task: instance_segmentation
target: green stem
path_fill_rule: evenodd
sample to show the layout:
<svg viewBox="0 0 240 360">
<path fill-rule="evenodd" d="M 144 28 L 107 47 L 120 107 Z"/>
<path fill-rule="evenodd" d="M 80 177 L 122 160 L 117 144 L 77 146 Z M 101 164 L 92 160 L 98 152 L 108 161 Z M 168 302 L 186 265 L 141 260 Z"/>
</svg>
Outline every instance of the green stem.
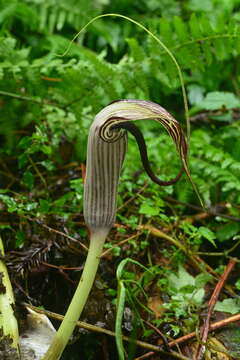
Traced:
<svg viewBox="0 0 240 360">
<path fill-rule="evenodd" d="M 135 20 L 127 16 L 121 14 L 115 13 L 106 13 L 97 16 L 91 19 L 87 24 L 82 27 L 80 31 L 76 34 L 70 42 L 65 52 L 61 55 L 56 54 L 57 56 L 61 56 L 61 57 L 65 56 L 68 52 L 72 44 L 79 36 L 82 33 L 94 22 L 99 19 L 106 17 L 118 17 L 126 20 L 136 25 L 146 32 L 149 35 L 160 45 L 169 56 L 173 62 L 176 67 L 180 81 L 183 98 L 183 99 L 185 114 L 187 129 L 187 136 L 188 142 L 189 144 L 190 136 L 190 124 L 188 104 L 186 91 L 183 76 L 183 74 L 179 65 L 175 57 L 169 48 L 155 35 L 147 28 L 143 25 Z"/>
<path fill-rule="evenodd" d="M 99 263 L 103 247 L 108 231 L 107 229 L 92 233 L 90 239 L 90 244 L 88 254 L 82 275 L 77 288 L 63 320 L 47 352 L 41 360 L 58 360 L 66 346 L 80 316 L 84 307 L 93 284 Z"/>
<path fill-rule="evenodd" d="M 6 352 L 6 357 L 8 351 L 15 359 L 19 358 L 18 341 L 19 343 L 18 324 L 16 318 L 14 314 L 14 297 L 12 288 L 6 265 L 2 259 L 0 259 L 0 280 L 1 284 L 0 299 L 0 328 L 2 332 L 0 335 L 0 340 L 5 348 Z M 0 255 L 4 257 L 4 251 L 3 242 L 0 236 Z"/>
</svg>

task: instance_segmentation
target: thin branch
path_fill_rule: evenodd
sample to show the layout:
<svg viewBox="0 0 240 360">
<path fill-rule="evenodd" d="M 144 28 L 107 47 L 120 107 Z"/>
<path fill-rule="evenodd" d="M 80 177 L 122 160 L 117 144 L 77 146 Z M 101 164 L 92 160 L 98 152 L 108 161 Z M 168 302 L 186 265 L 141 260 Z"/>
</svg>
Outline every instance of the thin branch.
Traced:
<svg viewBox="0 0 240 360">
<path fill-rule="evenodd" d="M 205 213 L 206 213 L 212 216 L 217 216 L 228 219 L 229 220 L 237 222 L 240 222 L 240 218 L 232 216 L 226 214 L 222 214 L 222 213 L 217 211 L 216 208 L 218 207 L 217 203 L 216 205 L 206 209 Z M 168 196 L 167 196 L 163 198 L 163 199 L 172 203 L 173 203 L 185 206 L 194 210 L 203 211 L 203 208 L 199 206 L 184 202 L 180 201 Z M 225 205 L 224 207 L 226 207 Z"/>
<path fill-rule="evenodd" d="M 139 195 L 147 188 L 148 184 L 147 182 L 146 182 L 135 195 L 128 199 L 125 203 L 120 206 L 117 210 L 118 211 L 125 207 L 127 205 L 129 205 L 129 203 L 136 199 L 138 195 Z"/>
<path fill-rule="evenodd" d="M 83 268 L 83 266 L 77 267 L 66 267 L 62 265 L 58 266 L 51 264 L 48 263 L 43 261 L 44 262 L 40 262 L 44 265 L 51 268 L 57 269 L 61 271 L 63 270 L 66 271 L 78 270 L 82 270 Z"/>
<path fill-rule="evenodd" d="M 238 321 L 240 321 L 240 314 L 237 314 L 222 320 L 215 322 L 210 325 L 209 331 L 214 331 L 228 325 Z M 185 335 L 168 343 L 169 347 L 173 347 L 179 345 L 188 341 L 196 337 L 197 336 L 196 332 L 192 332 L 190 333 Z M 154 355 L 155 353 L 156 352 L 152 351 L 141 356 L 134 360 L 141 360 L 149 358 L 149 357 Z M 158 340 L 160 341 L 158 342 L 163 343 L 161 339 Z"/>
<path fill-rule="evenodd" d="M 214 331 L 218 329 L 228 325 L 235 322 L 240 321 L 240 314 L 237 314 L 222 320 L 212 323 L 209 328 L 209 331 Z M 182 343 L 187 341 L 195 337 L 196 337 L 196 332 L 191 332 L 193 333 L 190 333 L 177 339 L 170 342 L 169 341 L 169 346 L 171 347 Z"/>
<path fill-rule="evenodd" d="M 156 236 L 159 237 L 163 238 L 167 240 L 175 246 L 181 250 L 185 253 L 187 253 L 187 251 L 184 245 L 183 245 L 176 239 L 168 235 L 162 231 L 155 227 L 150 225 L 141 225 L 137 228 L 141 230 L 146 230 L 150 231 L 151 234 Z"/>
<path fill-rule="evenodd" d="M 66 109 L 75 103 L 80 101 L 81 99 L 82 101 L 82 96 L 80 96 L 76 98 L 65 104 L 64 104 L 62 108 L 65 109 Z"/>
<path fill-rule="evenodd" d="M 201 43 L 205 41 L 209 41 L 214 39 L 229 38 L 235 38 L 239 37 L 239 34 L 215 34 L 213 35 L 207 36 L 196 39 L 194 39 L 178 44 L 174 46 L 170 47 L 170 50 L 174 51 L 178 50 L 183 47 L 190 45 L 194 43 Z"/>
<path fill-rule="evenodd" d="M 30 156 L 28 156 L 28 158 L 37 175 L 38 175 L 45 187 L 46 188 L 48 187 L 45 179 L 41 173 L 37 166 Z"/>
<path fill-rule="evenodd" d="M 147 321 L 144 322 L 150 327 L 161 337 L 161 341 L 162 341 L 164 345 L 168 352 L 169 351 L 170 351 L 169 343 L 168 343 L 167 339 L 163 333 L 155 326 L 149 322 Z"/>
<path fill-rule="evenodd" d="M 151 356 L 155 354 L 155 352 L 161 352 L 160 347 L 149 343 L 133 339 L 123 335 L 123 340 L 134 343 L 141 347 L 152 351 L 136 359 L 141 360 Z M 76 325 L 77 327 L 85 329 L 89 331 L 100 333 L 113 337 L 116 337 L 115 333 L 109 330 L 93 325 L 86 323 L 87 322 L 78 321 Z M 213 331 L 228 325 L 235 322 L 240 321 L 240 314 L 237 314 L 222 320 L 215 322 L 211 324 L 209 330 Z M 62 321 L 64 316 L 47 310 L 41 309 L 32 305 L 25 303 L 22 304 L 28 307 L 39 313 L 44 314 L 50 318 Z M 179 338 L 172 341 L 167 344 L 171 347 L 181 344 L 187 341 L 196 337 L 196 332 L 192 332 Z M 163 343 L 162 340 L 159 341 Z"/>
<path fill-rule="evenodd" d="M 38 219 L 34 219 L 30 217 L 21 215 L 23 217 L 29 220 L 30 221 L 35 222 L 39 225 L 40 225 L 45 228 L 50 232 L 53 232 L 62 236 L 76 243 L 81 246 L 84 250 L 88 251 L 88 247 L 78 240 L 77 240 L 69 235 L 61 231 L 54 229 L 43 223 Z"/>
<path fill-rule="evenodd" d="M 24 96 L 17 94 L 4 91 L 1 90 L 0 93 L 0 95 L 14 98 L 19 100 L 28 101 L 40 104 L 42 103 L 42 100 L 35 98 Z"/>
<path fill-rule="evenodd" d="M 109 253 L 115 248 L 116 248 L 120 246 L 137 237 L 141 235 L 141 232 L 137 232 L 137 233 L 119 242 L 110 248 L 105 251 L 101 254 L 101 257 L 103 257 Z"/>
<path fill-rule="evenodd" d="M 137 229 L 144 230 L 148 230 L 154 235 L 160 238 L 166 239 L 168 241 L 181 250 L 188 258 L 191 263 L 198 271 L 205 272 L 210 272 L 217 281 L 219 279 L 219 275 L 201 258 L 190 251 L 176 239 L 166 234 L 162 231 L 153 226 L 149 225 L 142 225 L 137 227 L 139 228 Z M 228 285 L 225 285 L 226 290 L 232 295 L 236 296 L 236 294 L 232 288 Z"/>
<path fill-rule="evenodd" d="M 39 104 L 47 104 L 55 106 L 59 106 L 57 104 L 46 99 L 35 98 L 22 95 L 8 92 L 6 91 L 0 90 L 0 96 L 4 96 L 13 98 L 18 100 L 31 102 Z"/>
<path fill-rule="evenodd" d="M 229 249 L 224 251 L 225 252 L 196 252 L 197 255 L 212 256 L 224 256 L 228 257 L 228 253 L 229 254 L 237 248 L 240 244 L 240 240 Z M 237 263 L 237 258 L 236 261 Z"/>
<path fill-rule="evenodd" d="M 216 274 L 212 268 L 203 261 L 200 257 L 196 256 L 191 252 L 180 242 L 176 239 L 166 234 L 162 231 L 153 226 L 149 225 L 142 225 L 137 227 L 139 228 L 137 229 L 144 230 L 148 230 L 152 233 L 151 234 L 161 238 L 165 239 L 171 243 L 183 252 L 189 259 L 194 266 L 198 271 L 204 271 L 203 266 L 207 269 L 215 276 L 216 276 Z"/>
<path fill-rule="evenodd" d="M 135 340 L 131 338 L 126 336 L 122 336 L 123 340 L 133 343 L 143 348 L 151 350 L 155 350 L 154 351 L 164 355 L 169 355 L 177 359 L 184 360 L 190 360 L 184 356 L 181 355 L 174 351 L 170 353 L 162 350 L 159 346 L 156 346 L 143 341 Z M 116 335 L 115 333 L 109 330 L 93 325 L 80 321 L 79 320 L 76 324 L 77 327 L 86 329 L 87 330 L 115 337 Z M 56 313 L 41 309 L 32 305 L 25 303 L 24 302 L 24 306 L 28 307 L 37 312 L 45 315 L 49 317 L 49 318 L 53 318 L 62 321 L 64 317 L 64 316 L 61 315 Z"/>
<path fill-rule="evenodd" d="M 208 311 L 207 316 L 204 322 L 204 325 L 201 332 L 202 333 L 201 338 L 201 342 L 198 347 L 196 353 L 196 360 L 202 360 L 206 347 L 206 343 L 210 326 L 210 322 L 212 313 L 213 313 L 214 307 L 217 301 L 221 291 L 230 273 L 234 267 L 236 263 L 235 259 L 231 259 L 228 264 L 224 272 L 216 286 L 210 299 L 208 305 Z"/>
</svg>

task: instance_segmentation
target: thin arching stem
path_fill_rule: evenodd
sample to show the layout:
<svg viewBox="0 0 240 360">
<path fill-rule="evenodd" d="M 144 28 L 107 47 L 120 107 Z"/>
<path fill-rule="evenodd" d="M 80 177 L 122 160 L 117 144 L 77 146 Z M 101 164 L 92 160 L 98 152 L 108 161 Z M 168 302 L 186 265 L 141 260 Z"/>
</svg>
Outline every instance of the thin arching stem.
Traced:
<svg viewBox="0 0 240 360">
<path fill-rule="evenodd" d="M 188 144 L 190 141 L 190 124 L 188 104 L 186 91 L 183 76 L 183 74 L 179 65 L 175 57 L 169 48 L 154 34 L 147 28 L 143 25 L 135 20 L 127 16 L 121 14 L 113 13 L 105 13 L 107 14 L 102 14 L 95 17 L 90 20 L 87 24 L 82 27 L 80 31 L 76 34 L 70 42 L 69 45 L 62 55 L 57 54 L 55 55 L 61 56 L 65 56 L 68 52 L 72 44 L 79 36 L 81 34 L 94 22 L 99 19 L 106 17 L 116 17 L 124 19 L 136 25 L 144 31 L 158 43 L 164 50 L 169 56 L 173 62 L 177 70 L 181 86 L 182 93 L 184 106 L 185 114 L 187 129 L 187 134 Z"/>
</svg>

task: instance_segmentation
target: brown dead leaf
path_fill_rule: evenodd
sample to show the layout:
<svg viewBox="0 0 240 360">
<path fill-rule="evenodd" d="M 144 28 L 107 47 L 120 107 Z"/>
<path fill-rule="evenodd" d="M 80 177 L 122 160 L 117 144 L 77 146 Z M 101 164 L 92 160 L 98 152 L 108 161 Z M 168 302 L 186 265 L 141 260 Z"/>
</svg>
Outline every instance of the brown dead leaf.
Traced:
<svg viewBox="0 0 240 360">
<path fill-rule="evenodd" d="M 160 318 L 165 310 L 162 305 L 163 303 L 162 299 L 157 295 L 156 295 L 152 297 L 149 297 L 148 305 L 149 309 L 151 309 L 154 313 L 156 318 Z"/>
</svg>

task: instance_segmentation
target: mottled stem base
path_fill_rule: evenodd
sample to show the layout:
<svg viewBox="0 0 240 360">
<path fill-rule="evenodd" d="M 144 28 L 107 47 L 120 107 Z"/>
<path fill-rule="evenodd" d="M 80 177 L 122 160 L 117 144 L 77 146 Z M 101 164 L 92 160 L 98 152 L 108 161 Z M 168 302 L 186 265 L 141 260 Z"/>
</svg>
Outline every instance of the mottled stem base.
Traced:
<svg viewBox="0 0 240 360">
<path fill-rule="evenodd" d="M 88 254 L 82 275 L 77 288 L 70 304 L 63 320 L 47 352 L 41 360 L 58 360 L 66 346 L 85 305 L 93 284 L 98 267 L 103 247 L 108 231 L 106 230 L 102 230 L 91 234 L 90 240 L 90 244 Z"/>
</svg>

